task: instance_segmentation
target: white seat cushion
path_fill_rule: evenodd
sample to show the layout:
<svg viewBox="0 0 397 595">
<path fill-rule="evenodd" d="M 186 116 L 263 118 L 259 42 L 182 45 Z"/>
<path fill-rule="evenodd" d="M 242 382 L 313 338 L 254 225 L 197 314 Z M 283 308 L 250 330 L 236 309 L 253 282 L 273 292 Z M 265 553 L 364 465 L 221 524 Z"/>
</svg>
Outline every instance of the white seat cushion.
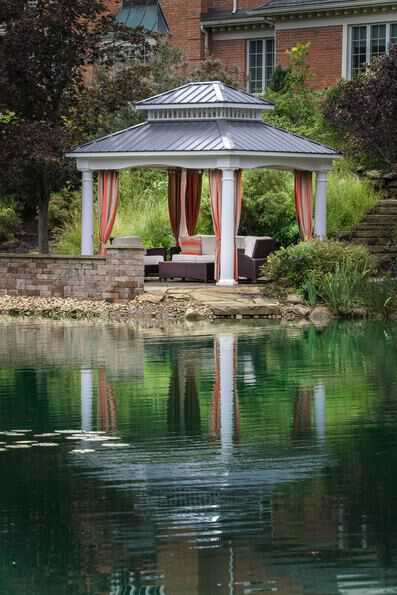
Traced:
<svg viewBox="0 0 397 595">
<path fill-rule="evenodd" d="M 254 253 L 255 245 L 257 240 L 267 239 L 271 240 L 272 238 L 268 236 L 257 237 L 251 236 L 246 236 L 245 239 L 245 255 L 252 258 Z"/>
<path fill-rule="evenodd" d="M 246 236 L 236 236 L 237 249 L 243 250 L 244 248 L 245 250 L 245 244 Z"/>
<path fill-rule="evenodd" d="M 214 255 L 215 253 L 216 245 L 216 241 L 215 236 L 205 235 L 201 235 L 202 249 L 202 255 Z"/>
<path fill-rule="evenodd" d="M 177 254 L 172 256 L 172 262 L 199 263 L 212 263 L 216 260 L 214 255 L 193 255 Z"/>
<path fill-rule="evenodd" d="M 164 257 L 160 255 L 145 255 L 144 258 L 144 265 L 156 265 L 164 261 Z"/>
</svg>

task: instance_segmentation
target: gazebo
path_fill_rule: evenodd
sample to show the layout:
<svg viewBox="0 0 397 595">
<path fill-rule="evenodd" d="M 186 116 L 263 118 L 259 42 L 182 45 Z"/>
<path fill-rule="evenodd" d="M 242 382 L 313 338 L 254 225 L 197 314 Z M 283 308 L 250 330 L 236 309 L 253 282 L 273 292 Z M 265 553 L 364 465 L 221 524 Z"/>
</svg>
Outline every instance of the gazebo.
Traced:
<svg viewBox="0 0 397 595">
<path fill-rule="evenodd" d="M 92 255 L 94 250 L 93 173 L 98 171 L 98 194 L 100 217 L 100 236 L 102 252 L 111 234 L 119 199 L 118 184 L 118 171 L 127 168 L 160 168 L 168 171 L 171 226 L 177 241 L 182 225 L 186 231 L 186 211 L 191 212 L 190 232 L 197 220 L 201 189 L 201 175 L 204 169 L 209 172 L 212 213 L 217 246 L 216 275 L 218 286 L 235 286 L 238 278 L 236 267 L 236 244 L 242 197 L 242 170 L 256 168 L 271 168 L 295 171 L 295 200 L 302 239 L 326 237 L 326 209 L 327 175 L 338 153 L 329 147 L 269 125 L 262 120 L 262 112 L 273 109 L 273 103 L 216 81 L 212 82 L 193 82 L 136 103 L 136 109 L 146 113 L 145 122 L 74 148 L 68 156 L 76 159 L 77 167 L 82 173 L 82 255 Z M 316 203 L 313 229 L 312 202 L 312 172 L 316 173 Z"/>
</svg>

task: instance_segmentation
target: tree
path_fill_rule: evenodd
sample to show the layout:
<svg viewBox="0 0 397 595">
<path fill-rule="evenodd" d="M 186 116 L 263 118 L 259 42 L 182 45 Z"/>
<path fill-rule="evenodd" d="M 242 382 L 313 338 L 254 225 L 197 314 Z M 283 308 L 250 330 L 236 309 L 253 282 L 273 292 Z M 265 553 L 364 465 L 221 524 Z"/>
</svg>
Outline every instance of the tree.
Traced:
<svg viewBox="0 0 397 595">
<path fill-rule="evenodd" d="M 94 80 L 83 88 L 71 110 L 68 125 L 76 143 L 84 142 L 92 138 L 108 134 L 135 124 L 141 120 L 142 116 L 134 110 L 134 103 L 152 95 L 160 93 L 184 82 L 183 72 L 184 64 L 181 52 L 167 43 L 166 39 L 160 35 L 146 32 L 142 29 L 129 30 L 118 28 L 99 48 Z"/>
<path fill-rule="evenodd" d="M 189 71 L 181 51 L 171 46 L 164 37 L 138 29 L 132 32 L 119 29 L 116 34 L 112 35 L 99 49 L 99 63 L 96 69 L 96 76 L 92 83 L 84 88 L 71 111 L 69 124 L 76 144 L 137 124 L 143 117 L 134 110 L 134 103 L 190 81 L 220 80 L 228 84 L 235 84 L 237 77 L 237 70 L 227 70 L 220 61 L 211 57 L 204 60 L 193 72 Z"/>
<path fill-rule="evenodd" d="M 189 80 L 196 81 L 221 81 L 228 85 L 234 86 L 238 85 L 239 72 L 237 67 L 229 68 L 225 67 L 222 61 L 209 55 L 205 60 L 204 60 L 190 73 Z"/>
<path fill-rule="evenodd" d="M 275 104 L 275 109 L 265 113 L 265 120 L 274 126 L 282 128 L 294 133 L 308 137 L 323 143 L 329 143 L 329 134 L 325 127 L 321 106 L 323 99 L 323 93 L 312 89 L 309 85 L 313 75 L 307 62 L 310 49 L 310 43 L 301 43 L 288 51 L 288 69 L 278 71 L 275 89 L 272 85 L 266 92 L 266 98 Z"/>
<path fill-rule="evenodd" d="M 83 66 L 93 62 L 96 56 L 99 42 L 111 28 L 111 18 L 106 13 L 101 0 L 0 0 L 0 21 L 5 27 L 5 33 L 0 38 L 0 112 L 14 114 L 13 119 L 0 118 L 0 132 L 2 140 L 0 147 L 0 182 L 3 189 L 18 195 L 24 204 L 34 203 L 38 210 L 39 218 L 39 247 L 41 252 L 48 252 L 48 208 L 51 191 L 58 190 L 67 175 L 64 159 L 64 152 L 71 137 L 65 122 L 84 85 L 84 73 Z"/>
<path fill-rule="evenodd" d="M 370 164 L 382 167 L 396 167 L 397 161 L 397 45 L 390 50 L 389 55 L 385 55 L 372 63 L 365 71 L 352 81 L 341 81 L 329 94 L 324 109 L 325 117 L 334 128 L 342 140 L 348 152 L 356 157 L 360 153 Z"/>
</svg>

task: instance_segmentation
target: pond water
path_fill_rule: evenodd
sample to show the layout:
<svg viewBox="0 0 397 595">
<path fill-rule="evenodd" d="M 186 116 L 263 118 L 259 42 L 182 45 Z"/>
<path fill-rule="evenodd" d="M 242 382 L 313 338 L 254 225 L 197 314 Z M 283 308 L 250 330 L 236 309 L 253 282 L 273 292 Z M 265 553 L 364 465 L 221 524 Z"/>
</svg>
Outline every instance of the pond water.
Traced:
<svg viewBox="0 0 397 595">
<path fill-rule="evenodd" d="M 170 337 L 141 335 L 128 328 L 56 323 L 0 321 L 0 595 L 240 595 L 274 593 L 282 595 L 397 594 L 397 326 L 374 323 L 340 324 L 323 329 L 264 326 L 220 326 Z"/>
</svg>

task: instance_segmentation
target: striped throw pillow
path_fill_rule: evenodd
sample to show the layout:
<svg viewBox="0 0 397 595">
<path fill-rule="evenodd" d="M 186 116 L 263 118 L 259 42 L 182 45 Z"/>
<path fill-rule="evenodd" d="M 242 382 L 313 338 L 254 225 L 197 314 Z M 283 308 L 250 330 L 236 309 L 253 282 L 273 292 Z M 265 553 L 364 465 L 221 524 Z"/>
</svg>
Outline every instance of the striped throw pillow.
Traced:
<svg viewBox="0 0 397 595">
<path fill-rule="evenodd" d="M 202 255 L 202 244 L 201 237 L 181 237 L 180 240 L 181 253 L 189 255 Z"/>
</svg>

